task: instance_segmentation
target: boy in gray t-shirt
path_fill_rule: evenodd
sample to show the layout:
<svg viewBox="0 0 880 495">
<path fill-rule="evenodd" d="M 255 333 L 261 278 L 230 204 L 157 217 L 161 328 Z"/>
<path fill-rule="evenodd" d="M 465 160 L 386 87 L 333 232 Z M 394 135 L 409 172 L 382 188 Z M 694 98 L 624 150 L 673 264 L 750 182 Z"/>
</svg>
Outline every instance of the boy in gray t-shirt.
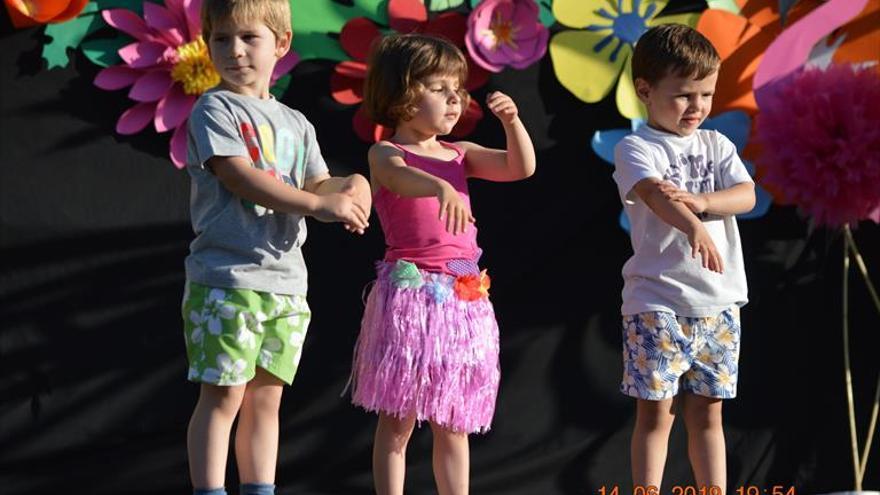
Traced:
<svg viewBox="0 0 880 495">
<path fill-rule="evenodd" d="M 682 25 L 663 25 L 649 30 L 637 41 L 632 59 L 633 77 L 638 96 L 648 109 L 648 123 L 619 143 L 615 149 L 615 180 L 631 223 L 631 237 L 634 254 L 623 267 L 623 343 L 624 371 L 621 391 L 637 399 L 637 415 L 631 446 L 633 484 L 651 494 L 658 495 L 666 457 L 668 437 L 677 409 L 682 411 L 689 437 L 688 450 L 698 489 L 721 495 L 726 491 L 725 443 L 721 419 L 721 399 L 735 397 L 740 333 L 739 307 L 747 303 L 747 289 L 738 229 L 734 215 L 752 210 L 755 201 L 754 185 L 732 143 L 718 132 L 697 129 L 710 112 L 720 59 L 712 44 L 692 28 Z"/>
<path fill-rule="evenodd" d="M 370 183 L 358 173 L 344 178 L 330 178 L 312 127 L 302 114 L 276 101 L 268 91 L 275 63 L 289 51 L 292 34 L 288 0 L 204 0 L 202 7 L 203 32 L 213 64 L 222 80 L 217 88 L 200 96 L 189 119 L 187 169 L 192 179 L 191 214 L 195 237 L 185 262 L 187 281 L 182 304 L 190 380 L 201 383 L 200 396 L 188 428 L 188 450 L 193 493 L 225 494 L 226 456 L 232 424 L 237 415 L 236 450 L 242 494 L 273 494 L 278 444 L 278 414 L 283 385 L 293 382 L 311 313 L 306 302 L 307 274 L 301 251 L 306 235 L 305 215 L 327 222 L 342 222 L 350 232 L 364 233 L 371 208 Z"/>
</svg>

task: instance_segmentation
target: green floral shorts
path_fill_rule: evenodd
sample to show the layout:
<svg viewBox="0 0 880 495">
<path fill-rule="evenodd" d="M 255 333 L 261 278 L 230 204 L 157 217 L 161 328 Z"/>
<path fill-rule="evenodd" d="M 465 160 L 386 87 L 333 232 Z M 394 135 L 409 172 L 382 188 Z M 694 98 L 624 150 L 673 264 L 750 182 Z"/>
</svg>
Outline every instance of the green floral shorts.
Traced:
<svg viewBox="0 0 880 495">
<path fill-rule="evenodd" d="M 255 376 L 255 367 L 259 366 L 289 385 L 294 380 L 311 315 L 305 296 L 282 295 L 245 289 L 214 288 L 187 281 L 182 307 L 187 354 L 189 363 L 189 381 L 228 386 L 245 384 Z"/>
</svg>

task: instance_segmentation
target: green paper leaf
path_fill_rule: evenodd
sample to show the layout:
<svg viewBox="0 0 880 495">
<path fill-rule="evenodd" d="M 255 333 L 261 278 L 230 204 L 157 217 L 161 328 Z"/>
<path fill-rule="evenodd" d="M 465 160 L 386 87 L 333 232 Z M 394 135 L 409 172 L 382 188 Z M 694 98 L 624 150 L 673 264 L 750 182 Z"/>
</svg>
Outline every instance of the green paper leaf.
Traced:
<svg viewBox="0 0 880 495">
<path fill-rule="evenodd" d="M 97 3 L 100 10 L 120 8 L 132 11 L 142 17 L 144 0 L 92 0 Z M 164 3 L 159 0 L 153 0 L 152 3 L 156 3 L 162 5 L 164 8 Z"/>
<path fill-rule="evenodd" d="M 101 67 L 106 67 L 120 63 L 122 61 L 118 54 L 118 50 L 133 41 L 130 37 L 124 36 L 118 36 L 114 38 L 106 38 L 90 40 L 86 41 L 81 44 L 81 48 L 85 56 L 95 64 Z"/>
<path fill-rule="evenodd" d="M 292 78 L 291 74 L 286 74 L 279 78 L 274 85 L 270 88 L 270 92 L 276 99 L 280 100 L 286 92 L 291 84 Z"/>
<path fill-rule="evenodd" d="M 552 11 L 552 0 L 536 0 L 536 3 L 538 3 L 540 10 L 539 18 L 541 23 L 546 27 L 552 26 L 556 21 L 555 17 Z"/>
<path fill-rule="evenodd" d="M 46 60 L 49 69 L 68 66 L 69 60 L 67 49 L 77 49 L 86 36 L 96 31 L 105 25 L 101 17 L 96 3 L 90 2 L 77 17 L 63 23 L 46 25 L 45 35 L 52 39 L 43 46 L 42 57 Z"/>
<path fill-rule="evenodd" d="M 358 17 L 366 17 L 384 25 L 388 24 L 387 9 L 388 0 L 352 0 L 350 6 L 340 1 L 327 0 L 291 0 L 292 17 L 294 34 L 293 47 L 302 60 L 320 58 L 341 61 L 349 58 L 342 49 L 337 38 L 331 35 L 338 34 L 348 20 Z"/>
<path fill-rule="evenodd" d="M 552 0 L 533 0 L 539 5 L 539 22 L 546 27 L 552 26 L 556 21 L 552 11 Z M 481 0 L 471 0 L 470 3 L 472 8 L 474 8 L 483 1 Z M 724 0 L 732 2 L 734 0 Z"/>
<path fill-rule="evenodd" d="M 427 0 L 428 10 L 432 12 L 437 12 L 456 8 L 460 6 L 464 3 L 464 0 Z"/>
<path fill-rule="evenodd" d="M 739 7 L 734 0 L 707 0 L 708 7 L 711 9 L 724 10 L 737 14 L 739 14 L 741 11 Z"/>
</svg>

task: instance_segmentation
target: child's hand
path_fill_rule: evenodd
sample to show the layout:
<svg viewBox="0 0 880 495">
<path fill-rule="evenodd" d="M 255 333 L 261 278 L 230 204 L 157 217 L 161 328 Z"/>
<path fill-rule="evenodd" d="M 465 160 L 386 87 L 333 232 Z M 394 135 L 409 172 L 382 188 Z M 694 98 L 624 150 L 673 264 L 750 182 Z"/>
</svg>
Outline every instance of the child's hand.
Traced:
<svg viewBox="0 0 880 495">
<path fill-rule="evenodd" d="M 372 198 L 371 190 L 369 182 L 365 177 L 359 174 L 354 174 L 347 177 L 341 193 L 346 194 L 351 197 L 355 205 L 366 214 L 366 218 L 369 219 L 371 210 Z M 360 234 L 364 233 L 364 229 L 359 229 L 352 224 L 346 223 L 344 226 L 346 230 Z"/>
<path fill-rule="evenodd" d="M 685 190 L 679 188 L 674 184 L 667 181 L 663 181 L 658 184 L 658 189 L 665 197 L 671 201 L 681 202 L 690 209 L 693 213 L 698 214 L 705 212 L 708 208 L 708 201 L 704 195 L 700 194 L 693 194 Z"/>
<path fill-rule="evenodd" d="M 343 222 L 350 229 L 362 233 L 367 226 L 368 213 L 355 203 L 354 198 L 348 193 L 342 192 L 318 196 L 318 206 L 315 212 L 312 216 L 322 222 Z"/>
<path fill-rule="evenodd" d="M 712 239 L 701 222 L 695 222 L 688 233 L 688 240 L 692 248 L 692 257 L 695 259 L 698 253 L 701 257 L 702 261 L 702 266 L 714 272 L 723 273 L 723 267 L 721 258 Z"/>
<path fill-rule="evenodd" d="M 498 91 L 494 91 L 487 96 L 487 105 L 496 117 L 500 119 L 504 125 L 514 122 L 518 115 L 518 110 L 513 100 L 507 95 Z"/>
<path fill-rule="evenodd" d="M 440 203 L 439 216 L 439 221 L 443 221 L 445 217 L 446 230 L 454 235 L 456 235 L 464 233 L 468 223 L 476 222 L 467 205 L 461 197 L 459 193 L 449 183 L 444 181 L 437 196 Z"/>
</svg>

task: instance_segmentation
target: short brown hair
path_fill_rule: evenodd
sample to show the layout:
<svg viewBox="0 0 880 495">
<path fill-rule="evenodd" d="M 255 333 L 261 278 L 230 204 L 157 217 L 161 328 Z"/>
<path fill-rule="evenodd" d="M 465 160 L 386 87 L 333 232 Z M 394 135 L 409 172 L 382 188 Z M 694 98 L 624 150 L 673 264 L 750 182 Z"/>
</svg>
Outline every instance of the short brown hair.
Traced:
<svg viewBox="0 0 880 495">
<path fill-rule="evenodd" d="M 421 82 L 426 78 L 436 74 L 450 75 L 458 78 L 462 109 L 467 108 L 469 97 L 463 86 L 467 77 L 467 61 L 460 49 L 447 40 L 437 37 L 419 34 L 390 34 L 374 42 L 368 60 L 368 69 L 364 86 L 364 101 L 365 109 L 372 120 L 386 127 L 395 127 L 402 120 L 408 120 L 411 116 L 412 107 L 418 99 L 421 89 Z"/>
<path fill-rule="evenodd" d="M 664 24 L 649 29 L 637 40 L 632 58 L 632 73 L 633 81 L 640 78 L 653 85 L 671 73 L 679 77 L 693 77 L 699 81 L 719 69 L 720 57 L 711 42 L 691 27 L 680 24 Z"/>
<path fill-rule="evenodd" d="M 254 20 L 264 23 L 275 35 L 278 40 L 291 30 L 291 14 L 288 0 L 203 0 L 201 11 L 202 37 L 207 43 L 216 24 L 230 20 L 235 23 L 241 23 Z"/>
</svg>

